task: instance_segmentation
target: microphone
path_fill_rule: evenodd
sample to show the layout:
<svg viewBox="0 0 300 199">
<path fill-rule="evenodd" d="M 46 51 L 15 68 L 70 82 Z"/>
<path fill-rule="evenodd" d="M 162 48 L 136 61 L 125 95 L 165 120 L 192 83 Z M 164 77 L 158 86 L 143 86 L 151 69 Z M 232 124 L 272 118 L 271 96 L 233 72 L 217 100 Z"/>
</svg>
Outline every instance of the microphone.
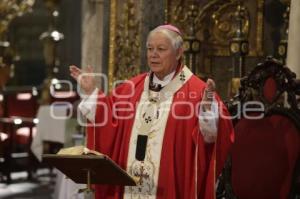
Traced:
<svg viewBox="0 0 300 199">
<path fill-rule="evenodd" d="M 136 150 L 135 158 L 140 161 L 144 161 L 145 158 L 147 145 L 148 135 L 138 135 L 137 141 Z"/>
</svg>

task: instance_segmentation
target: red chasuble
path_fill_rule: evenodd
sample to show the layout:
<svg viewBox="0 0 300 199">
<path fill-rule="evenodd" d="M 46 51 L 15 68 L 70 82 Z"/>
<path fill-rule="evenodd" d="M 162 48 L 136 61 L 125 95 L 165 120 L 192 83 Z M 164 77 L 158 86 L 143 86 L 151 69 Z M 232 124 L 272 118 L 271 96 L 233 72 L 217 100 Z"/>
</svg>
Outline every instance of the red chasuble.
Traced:
<svg viewBox="0 0 300 199">
<path fill-rule="evenodd" d="M 199 129 L 198 112 L 191 114 L 191 111 L 198 110 L 206 84 L 193 74 L 181 87 L 174 95 L 171 107 L 176 116 L 182 116 L 193 115 L 188 119 L 176 119 L 173 114 L 169 114 L 163 139 L 156 195 L 156 199 L 190 199 L 194 198 L 209 199 L 215 198 L 215 182 L 216 178 L 220 173 L 225 161 L 231 143 L 233 139 L 233 130 L 231 121 L 220 116 L 218 124 L 218 137 L 216 143 L 212 144 L 208 144 L 204 142 L 203 137 Z M 88 127 L 88 147 L 96 150 L 108 155 L 118 164 L 126 170 L 130 138 L 134 121 L 136 108 L 139 101 L 144 90 L 144 82 L 148 74 L 142 74 L 130 80 L 133 84 L 134 88 L 128 84 L 123 84 L 116 88 L 112 95 L 106 97 L 103 93 L 99 93 L 95 124 L 104 124 L 94 127 Z M 123 198 L 124 191 L 124 187 L 103 185 L 96 185 L 96 199 L 106 199 L 111 198 L 118 199 Z M 218 97 L 216 97 L 219 104 L 219 112 L 224 115 L 228 115 L 226 108 L 222 103 Z M 190 102 L 194 107 L 192 108 L 184 103 L 179 102 Z M 123 118 L 124 119 L 116 119 L 116 115 Z"/>
</svg>

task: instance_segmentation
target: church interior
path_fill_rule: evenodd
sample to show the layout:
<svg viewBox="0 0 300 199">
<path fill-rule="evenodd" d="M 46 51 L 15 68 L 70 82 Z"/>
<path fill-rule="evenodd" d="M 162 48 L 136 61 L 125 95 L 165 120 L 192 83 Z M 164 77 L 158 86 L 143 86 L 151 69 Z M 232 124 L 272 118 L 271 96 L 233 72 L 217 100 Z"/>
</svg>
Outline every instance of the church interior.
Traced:
<svg viewBox="0 0 300 199">
<path fill-rule="evenodd" d="M 76 81 L 70 77 L 69 66 L 75 65 L 83 69 L 87 66 L 92 66 L 100 78 L 99 85 L 106 93 L 112 90 L 117 84 L 138 74 L 149 71 L 146 58 L 147 49 L 146 44 L 148 32 L 157 26 L 163 24 L 172 24 L 179 28 L 183 34 L 184 46 L 184 62 L 194 74 L 205 81 L 210 78 L 215 81 L 217 92 L 230 112 L 235 134 L 235 140 L 218 181 L 215 197 L 221 199 L 246 198 L 286 198 L 295 199 L 300 198 L 300 40 L 300 0 L 109 0 L 0 0 L 0 198 L 7 199 L 27 198 L 40 199 L 52 199 L 83 198 L 78 189 L 84 189 L 86 185 L 74 183 L 61 172 L 43 161 L 43 154 L 56 154 L 61 148 L 85 144 L 85 121 L 79 119 L 78 105 L 82 97 Z M 263 117 L 254 120 L 250 119 L 262 113 Z M 250 109 L 256 112 L 248 115 Z"/>
</svg>

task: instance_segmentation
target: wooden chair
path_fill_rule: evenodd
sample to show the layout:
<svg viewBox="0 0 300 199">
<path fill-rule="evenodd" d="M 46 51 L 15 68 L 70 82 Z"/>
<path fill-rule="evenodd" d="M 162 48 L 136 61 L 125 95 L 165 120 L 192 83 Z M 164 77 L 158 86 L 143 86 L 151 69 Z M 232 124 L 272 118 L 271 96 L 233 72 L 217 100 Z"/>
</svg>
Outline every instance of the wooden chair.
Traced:
<svg viewBox="0 0 300 199">
<path fill-rule="evenodd" d="M 235 141 L 231 149 L 230 154 L 223 171 L 219 179 L 219 183 L 217 191 L 217 198 L 254 199 L 284 199 L 289 198 L 294 199 L 300 196 L 300 188 L 299 184 L 300 176 L 300 112 L 297 97 L 300 93 L 300 84 L 296 80 L 296 75 L 279 62 L 272 58 L 268 57 L 263 63 L 259 64 L 253 69 L 249 75 L 241 79 L 241 84 L 238 95 L 228 103 L 229 110 L 234 117 L 233 120 L 235 131 Z"/>
</svg>

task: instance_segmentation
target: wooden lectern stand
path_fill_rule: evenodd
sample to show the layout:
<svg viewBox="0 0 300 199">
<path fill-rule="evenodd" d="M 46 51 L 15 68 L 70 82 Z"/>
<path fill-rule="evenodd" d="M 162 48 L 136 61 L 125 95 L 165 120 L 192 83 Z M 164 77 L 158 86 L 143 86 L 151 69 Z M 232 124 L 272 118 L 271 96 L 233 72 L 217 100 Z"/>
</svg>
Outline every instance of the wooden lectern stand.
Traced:
<svg viewBox="0 0 300 199">
<path fill-rule="evenodd" d="M 94 193 L 91 187 L 91 184 L 102 184 L 113 185 L 132 186 L 136 186 L 136 181 L 120 167 L 106 155 L 62 155 L 45 154 L 43 157 L 43 161 L 51 166 L 55 167 L 76 183 L 87 184 L 87 188 L 83 190 L 79 190 L 79 192 L 85 191 L 85 198 L 93 198 Z"/>
</svg>

